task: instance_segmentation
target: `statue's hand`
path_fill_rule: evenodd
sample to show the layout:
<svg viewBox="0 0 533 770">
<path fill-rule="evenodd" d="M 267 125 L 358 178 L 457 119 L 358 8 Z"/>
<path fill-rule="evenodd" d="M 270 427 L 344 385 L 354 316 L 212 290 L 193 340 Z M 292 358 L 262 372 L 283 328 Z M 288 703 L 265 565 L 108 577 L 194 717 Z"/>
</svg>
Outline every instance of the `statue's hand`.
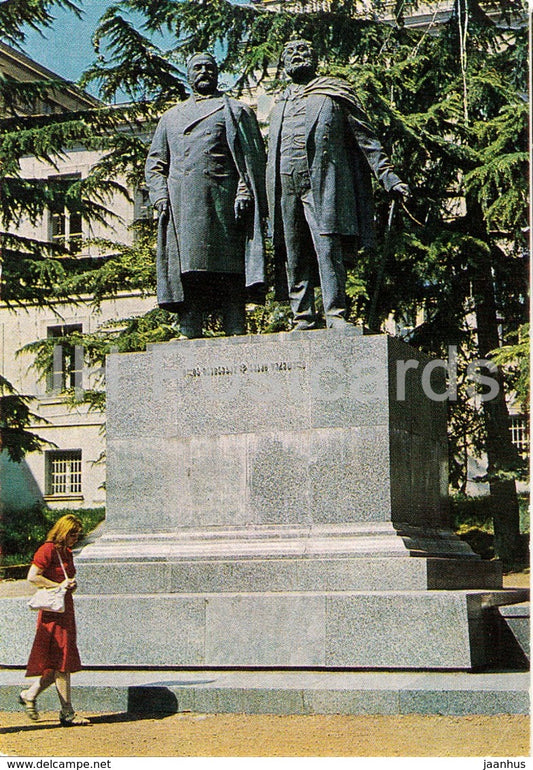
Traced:
<svg viewBox="0 0 533 770">
<path fill-rule="evenodd" d="M 235 216 L 236 221 L 240 221 L 245 215 L 248 211 L 251 205 L 251 198 L 248 196 L 237 196 L 235 200 L 234 206 L 234 210 Z"/>
<path fill-rule="evenodd" d="M 162 216 L 168 213 L 169 204 L 167 199 L 162 199 L 158 201 L 157 201 L 155 205 L 155 207 L 159 216 Z"/>
<path fill-rule="evenodd" d="M 397 183 L 392 189 L 392 193 L 405 200 L 410 197 L 410 190 L 408 185 L 404 183 Z"/>
</svg>

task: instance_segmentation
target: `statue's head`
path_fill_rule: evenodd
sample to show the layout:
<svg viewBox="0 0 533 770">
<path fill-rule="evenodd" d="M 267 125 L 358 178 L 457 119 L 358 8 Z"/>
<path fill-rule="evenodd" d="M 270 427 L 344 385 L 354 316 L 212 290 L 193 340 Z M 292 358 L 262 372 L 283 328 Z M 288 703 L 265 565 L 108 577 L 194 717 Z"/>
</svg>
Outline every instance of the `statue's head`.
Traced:
<svg viewBox="0 0 533 770">
<path fill-rule="evenodd" d="M 208 53 L 198 53 L 191 56 L 187 64 L 187 77 L 190 85 L 194 92 L 204 96 L 210 95 L 216 91 L 218 82 L 218 66 L 216 61 L 212 55 Z"/>
<path fill-rule="evenodd" d="M 315 76 L 318 63 L 317 57 L 311 42 L 303 39 L 296 39 L 288 41 L 283 50 L 281 60 L 285 70 L 291 79 L 296 82 L 300 82 L 308 80 Z"/>
</svg>

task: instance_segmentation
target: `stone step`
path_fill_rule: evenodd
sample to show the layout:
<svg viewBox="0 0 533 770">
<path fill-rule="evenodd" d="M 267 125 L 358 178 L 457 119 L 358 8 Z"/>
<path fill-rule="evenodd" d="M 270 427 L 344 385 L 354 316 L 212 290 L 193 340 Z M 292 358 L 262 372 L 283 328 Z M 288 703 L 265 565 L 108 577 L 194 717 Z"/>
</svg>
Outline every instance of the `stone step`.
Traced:
<svg viewBox="0 0 533 770">
<path fill-rule="evenodd" d="M 107 524 L 100 529 L 97 536 L 90 538 L 76 553 L 77 564 L 106 560 L 116 561 L 206 559 L 271 558 L 333 558 L 338 557 L 365 558 L 383 558 L 413 556 L 433 557 L 480 561 L 480 557 L 471 550 L 470 546 L 450 530 L 427 527 L 415 527 L 407 524 L 387 522 L 337 524 L 333 525 L 285 526 L 207 527 L 201 530 L 186 527 L 167 532 L 154 530 L 148 534 L 136 531 L 110 529 Z"/>
<path fill-rule="evenodd" d="M 139 714 L 174 713 L 188 711 L 200 713 L 299 714 L 432 714 L 458 716 L 473 714 L 529 714 L 529 677 L 527 673 L 508 672 L 480 673 L 418 672 L 400 673 L 396 672 L 258 671 L 243 671 L 212 669 L 168 670 L 96 670 L 83 671 L 73 675 L 73 701 L 77 710 L 92 713 L 129 712 Z M 0 670 L 0 711 L 19 711 L 18 694 L 24 685 L 24 670 Z M 51 687 L 38 698 L 40 712 L 57 711 L 57 696 Z"/>
<path fill-rule="evenodd" d="M 431 558 L 425 559 L 406 556 L 391 558 L 353 556 L 330 558 L 309 556 L 296 558 L 247 558 L 191 559 L 185 556 L 179 560 L 176 556 L 164 559 L 128 560 L 77 560 L 78 594 L 99 594 L 166 593 L 239 593 L 245 585 L 247 592 L 330 591 L 387 591 L 410 590 L 501 589 L 501 565 L 497 562 Z"/>
<path fill-rule="evenodd" d="M 331 592 L 192 593 L 170 594 L 76 595 L 78 638 L 83 661 L 90 666 L 180 666 L 269 668 L 302 667 L 358 669 L 471 669 L 490 665 L 498 649 L 499 629 L 496 607 L 528 599 L 527 589 L 503 590 Z M 4 632 L 0 638 L 0 665 L 24 665 L 33 638 L 35 619 L 28 610 L 25 598 L 1 598 L 0 607 Z"/>
</svg>

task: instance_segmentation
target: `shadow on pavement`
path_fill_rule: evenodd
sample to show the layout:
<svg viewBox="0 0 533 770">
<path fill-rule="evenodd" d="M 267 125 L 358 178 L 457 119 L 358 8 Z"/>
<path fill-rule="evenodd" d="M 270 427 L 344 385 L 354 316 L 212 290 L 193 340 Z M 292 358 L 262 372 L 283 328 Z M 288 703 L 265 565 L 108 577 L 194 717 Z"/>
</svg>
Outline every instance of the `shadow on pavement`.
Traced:
<svg viewBox="0 0 533 770">
<path fill-rule="evenodd" d="M 140 715 L 146 713 L 167 715 L 178 712 L 178 699 L 175 693 L 166 686 L 148 686 L 132 686 L 128 688 L 128 694 L 127 713 Z"/>
</svg>

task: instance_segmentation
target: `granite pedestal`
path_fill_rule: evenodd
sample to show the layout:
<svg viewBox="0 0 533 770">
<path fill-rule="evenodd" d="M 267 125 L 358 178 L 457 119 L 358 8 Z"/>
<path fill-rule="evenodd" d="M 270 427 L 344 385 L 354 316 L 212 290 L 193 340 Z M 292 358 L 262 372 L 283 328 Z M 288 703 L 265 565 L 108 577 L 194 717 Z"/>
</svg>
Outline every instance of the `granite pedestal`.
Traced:
<svg viewBox="0 0 533 770">
<path fill-rule="evenodd" d="M 527 672 L 471 673 L 465 672 L 299 671 L 244 670 L 233 671 L 212 669 L 208 671 L 167 669 L 102 671 L 93 669 L 73 675 L 73 692 L 76 709 L 94 714 L 108 714 L 115 712 L 137 715 L 171 714 L 175 712 L 271 714 L 353 714 L 410 715 L 414 714 L 460 716 L 475 714 L 529 714 L 529 676 Z M 22 683 L 20 671 L 0 670 L 0 711 L 19 711 L 18 697 Z M 51 687 L 39 697 L 40 712 L 57 711 L 57 695 Z"/>
<path fill-rule="evenodd" d="M 498 606 L 525 600 L 525 591 L 503 590 L 498 563 L 482 561 L 448 529 L 446 415 L 444 364 L 429 361 L 407 345 L 385 335 L 364 336 L 350 329 L 170 342 L 150 346 L 145 353 L 110 355 L 107 367 L 107 518 L 101 534 L 83 548 L 76 558 L 80 588 L 76 600 L 82 656 L 87 665 L 286 668 L 471 669 L 491 664 L 498 637 Z"/>
</svg>

